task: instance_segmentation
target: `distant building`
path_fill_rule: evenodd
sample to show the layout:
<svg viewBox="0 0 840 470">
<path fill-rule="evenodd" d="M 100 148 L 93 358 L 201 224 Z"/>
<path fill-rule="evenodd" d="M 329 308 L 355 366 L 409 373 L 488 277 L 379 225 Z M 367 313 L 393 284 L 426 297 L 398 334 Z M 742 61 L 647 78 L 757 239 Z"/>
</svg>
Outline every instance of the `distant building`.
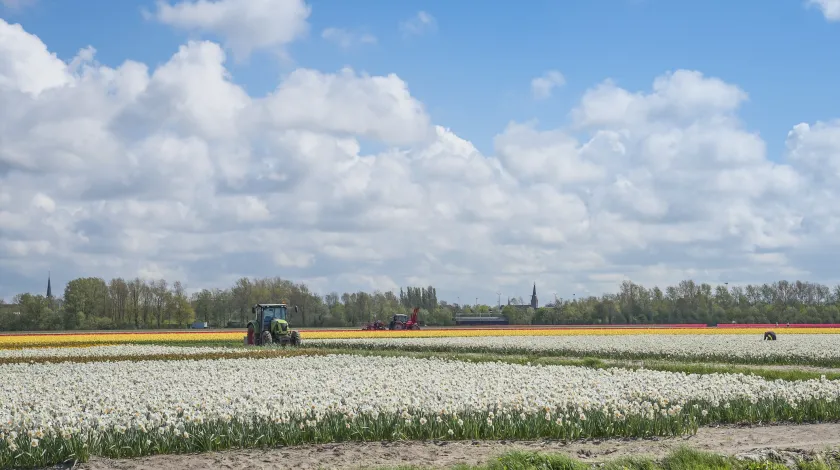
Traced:
<svg viewBox="0 0 840 470">
<path fill-rule="evenodd" d="M 532 308 L 536 310 L 538 306 L 538 302 L 536 290 L 536 284 L 534 283 L 533 287 L 533 291 L 531 296 L 531 300 L 530 304 Z"/>
<path fill-rule="evenodd" d="M 456 325 L 508 325 L 509 323 L 508 319 L 503 316 L 456 316 L 455 321 Z"/>
<path fill-rule="evenodd" d="M 532 293 L 530 299 L 530 304 L 515 304 L 511 303 L 510 298 L 508 301 L 508 305 L 513 307 L 519 310 L 526 310 L 529 308 L 533 308 L 535 311 L 538 307 L 538 299 L 536 289 L 536 285 L 534 282 Z"/>
</svg>

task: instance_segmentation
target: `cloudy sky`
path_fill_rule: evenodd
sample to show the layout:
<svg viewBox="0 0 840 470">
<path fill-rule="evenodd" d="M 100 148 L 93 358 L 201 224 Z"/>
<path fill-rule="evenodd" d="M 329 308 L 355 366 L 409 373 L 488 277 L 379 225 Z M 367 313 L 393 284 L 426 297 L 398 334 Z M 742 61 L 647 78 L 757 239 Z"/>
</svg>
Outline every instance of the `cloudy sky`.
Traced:
<svg viewBox="0 0 840 470">
<path fill-rule="evenodd" d="M 700 282 L 740 284 L 784 279 L 840 283 L 840 0 L 720 0 L 464 1 L 211 0 L 0 0 L 0 298 L 43 289 L 49 269 L 59 292 L 67 280 L 81 276 L 163 278 L 182 281 L 190 290 L 228 286 L 238 277 L 278 276 L 308 283 L 316 292 L 387 289 L 408 285 L 436 285 L 440 298 L 464 302 L 527 295 L 536 281 L 542 300 L 615 291 L 622 280 L 663 285 L 690 278 Z"/>
</svg>

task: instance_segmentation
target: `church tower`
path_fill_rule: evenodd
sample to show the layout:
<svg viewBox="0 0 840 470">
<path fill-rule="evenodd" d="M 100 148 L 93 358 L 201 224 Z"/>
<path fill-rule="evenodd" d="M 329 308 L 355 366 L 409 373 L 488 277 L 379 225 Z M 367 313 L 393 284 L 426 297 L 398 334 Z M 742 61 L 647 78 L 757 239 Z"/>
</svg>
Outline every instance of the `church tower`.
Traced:
<svg viewBox="0 0 840 470">
<path fill-rule="evenodd" d="M 534 282 L 533 290 L 530 303 L 531 307 L 536 310 L 538 306 L 538 302 L 535 283 Z"/>
</svg>

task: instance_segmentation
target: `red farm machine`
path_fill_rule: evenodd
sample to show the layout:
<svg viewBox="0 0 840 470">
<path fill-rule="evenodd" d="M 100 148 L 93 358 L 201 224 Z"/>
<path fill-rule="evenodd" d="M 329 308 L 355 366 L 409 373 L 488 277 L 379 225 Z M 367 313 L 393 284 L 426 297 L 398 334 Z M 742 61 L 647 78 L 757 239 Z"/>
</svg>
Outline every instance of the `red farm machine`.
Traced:
<svg viewBox="0 0 840 470">
<path fill-rule="evenodd" d="M 419 330 L 420 328 L 417 317 L 419 308 L 414 308 L 410 320 L 407 314 L 398 314 L 394 315 L 388 327 L 389 330 Z"/>
<path fill-rule="evenodd" d="M 405 314 L 395 314 L 387 325 L 382 321 L 376 320 L 363 326 L 362 330 L 368 331 L 385 330 L 419 330 L 420 326 L 417 318 L 418 314 L 419 308 L 414 308 L 411 317 Z"/>
<path fill-rule="evenodd" d="M 383 321 L 379 320 L 375 320 L 375 321 L 368 323 L 362 327 L 362 331 L 367 331 L 388 330 L 387 325 Z"/>
</svg>

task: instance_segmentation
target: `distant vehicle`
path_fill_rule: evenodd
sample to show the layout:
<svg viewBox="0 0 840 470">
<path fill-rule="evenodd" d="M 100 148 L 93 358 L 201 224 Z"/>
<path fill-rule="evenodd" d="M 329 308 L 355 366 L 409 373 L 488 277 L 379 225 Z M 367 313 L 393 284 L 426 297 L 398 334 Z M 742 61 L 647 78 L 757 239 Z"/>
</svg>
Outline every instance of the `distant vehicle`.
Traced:
<svg viewBox="0 0 840 470">
<path fill-rule="evenodd" d="M 209 326 L 207 322 L 195 322 L 190 325 L 191 330 L 192 329 L 204 329 L 209 327 Z"/>
<path fill-rule="evenodd" d="M 407 314 L 395 314 L 388 326 L 388 330 L 419 330 L 420 328 L 418 320 L 418 314 L 419 308 L 414 308 L 410 320 Z"/>
<path fill-rule="evenodd" d="M 375 320 L 374 322 L 368 323 L 364 326 L 361 329 L 365 331 L 386 330 L 388 329 L 384 322 L 379 320 Z"/>
</svg>

